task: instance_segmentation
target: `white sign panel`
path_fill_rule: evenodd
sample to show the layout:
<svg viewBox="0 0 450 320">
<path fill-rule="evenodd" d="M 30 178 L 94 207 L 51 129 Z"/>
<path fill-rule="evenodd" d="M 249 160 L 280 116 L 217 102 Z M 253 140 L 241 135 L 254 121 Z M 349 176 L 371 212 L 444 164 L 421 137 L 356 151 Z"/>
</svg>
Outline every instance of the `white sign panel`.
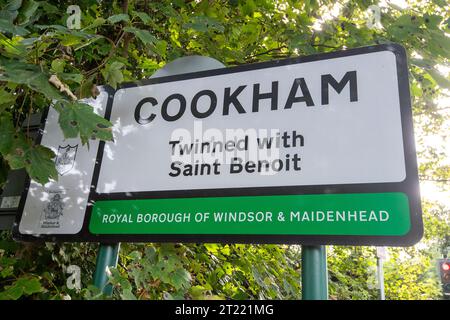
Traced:
<svg viewBox="0 0 450 320">
<path fill-rule="evenodd" d="M 104 193 L 252 187 L 349 184 L 399 182 L 405 179 L 405 166 L 396 60 L 395 54 L 389 50 L 305 63 L 284 65 L 241 72 L 238 77 L 234 73 L 163 83 L 121 89 L 116 92 L 110 118 L 114 126 L 114 142 L 106 144 L 96 192 Z"/>
<path fill-rule="evenodd" d="M 82 146 L 80 139 L 65 139 L 58 122 L 58 112 L 52 108 L 49 109 L 41 144 L 49 148 L 56 154 L 55 163 L 59 176 L 57 181 L 51 181 L 43 185 L 37 183 L 31 180 L 19 227 L 20 234 L 75 234 L 81 231 L 83 224 L 99 143 L 97 140 L 90 142 L 90 147 Z M 99 96 L 95 99 L 89 99 L 82 101 L 92 106 L 97 114 L 104 116 L 109 94 L 101 89 Z"/>
</svg>

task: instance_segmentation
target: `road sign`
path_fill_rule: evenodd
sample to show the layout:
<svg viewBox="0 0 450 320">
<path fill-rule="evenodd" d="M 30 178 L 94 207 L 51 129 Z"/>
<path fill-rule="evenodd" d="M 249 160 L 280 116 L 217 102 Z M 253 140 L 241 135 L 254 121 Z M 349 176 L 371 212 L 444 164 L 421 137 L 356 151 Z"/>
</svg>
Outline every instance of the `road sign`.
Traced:
<svg viewBox="0 0 450 320">
<path fill-rule="evenodd" d="M 74 141 L 64 141 L 50 133 L 57 124 L 50 113 L 42 143 L 56 149 L 61 181 L 41 187 L 33 183 L 23 204 L 24 212 L 16 233 L 17 237 L 27 239 L 52 237 L 69 241 L 184 241 L 255 242 L 322 244 L 412 245 L 423 235 L 405 51 L 401 46 L 389 44 L 297 58 L 157 78 L 123 85 L 115 91 L 112 104 L 104 103 L 100 113 L 113 122 L 114 142 L 101 143 L 86 151 Z M 29 197 L 34 188 L 45 191 L 46 195 Z M 47 216 L 58 216 L 59 220 L 53 218 L 45 225 L 42 221 Z"/>
<path fill-rule="evenodd" d="M 386 259 L 387 256 L 386 247 L 376 247 L 376 252 L 377 258 L 382 259 Z"/>
<path fill-rule="evenodd" d="M 52 149 L 56 155 L 55 163 L 59 176 L 58 181 L 51 181 L 43 186 L 33 181 L 28 181 L 19 206 L 18 224 L 13 230 L 18 237 L 24 240 L 32 239 L 37 237 L 61 235 L 74 235 L 80 232 L 83 228 L 86 209 L 88 205 L 92 179 L 99 145 L 99 141 L 90 141 L 90 147 L 82 147 L 81 139 L 65 139 L 58 123 L 58 112 L 50 107 L 43 128 L 43 134 L 38 138 L 38 142 Z M 105 115 L 107 104 L 111 102 L 113 92 L 107 88 L 100 87 L 100 95 L 95 99 L 89 99 L 84 102 L 93 106 L 95 112 L 103 116 Z"/>
</svg>

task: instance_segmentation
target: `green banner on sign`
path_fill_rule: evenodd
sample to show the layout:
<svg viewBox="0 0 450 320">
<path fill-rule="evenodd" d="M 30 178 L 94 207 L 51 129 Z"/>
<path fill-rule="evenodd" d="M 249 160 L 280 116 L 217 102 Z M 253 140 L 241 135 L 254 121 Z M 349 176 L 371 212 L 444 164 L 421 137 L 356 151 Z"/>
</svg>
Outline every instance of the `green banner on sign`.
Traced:
<svg viewBox="0 0 450 320">
<path fill-rule="evenodd" d="M 371 235 L 396 236 L 405 235 L 410 229 L 410 220 L 408 198 L 404 193 L 372 193 L 368 194 L 340 194 L 249 196 L 194 198 L 128 200 L 117 200 L 97 201 L 94 205 L 89 227 L 90 231 L 95 234 L 239 234 L 266 235 Z"/>
</svg>

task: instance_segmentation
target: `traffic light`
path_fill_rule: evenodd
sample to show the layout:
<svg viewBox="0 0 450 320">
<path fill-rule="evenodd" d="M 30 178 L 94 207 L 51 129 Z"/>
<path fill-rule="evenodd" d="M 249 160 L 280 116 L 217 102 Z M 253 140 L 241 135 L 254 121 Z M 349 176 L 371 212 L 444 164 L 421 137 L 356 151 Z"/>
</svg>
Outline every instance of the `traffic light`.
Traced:
<svg viewBox="0 0 450 320">
<path fill-rule="evenodd" d="M 448 259 L 440 259 L 439 261 L 439 265 L 440 275 L 443 291 L 444 297 L 446 299 L 450 299 L 450 260 Z"/>
</svg>

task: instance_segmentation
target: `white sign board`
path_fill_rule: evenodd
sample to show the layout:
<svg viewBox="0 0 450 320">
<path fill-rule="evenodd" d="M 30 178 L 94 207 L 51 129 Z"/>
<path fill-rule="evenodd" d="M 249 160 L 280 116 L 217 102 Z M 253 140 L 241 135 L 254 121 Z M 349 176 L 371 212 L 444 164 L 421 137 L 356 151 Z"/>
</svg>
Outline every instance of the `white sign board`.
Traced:
<svg viewBox="0 0 450 320">
<path fill-rule="evenodd" d="M 389 50 L 374 53 L 299 64 L 293 64 L 248 71 L 238 77 L 234 74 L 222 74 L 205 78 L 181 80 L 176 83 L 161 83 L 118 90 L 115 95 L 111 116 L 114 127 L 114 142 L 106 145 L 97 188 L 100 193 L 255 187 L 401 182 L 406 176 L 395 54 Z M 155 114 L 153 121 L 140 125 L 135 118 L 135 107 L 149 96 L 157 103 L 145 102 L 138 113 L 143 119 Z M 244 170 L 247 163 L 265 159 L 270 161 L 269 170 Z M 164 102 L 168 100 L 167 112 L 174 120 L 165 120 L 161 114 Z M 205 164 L 204 174 L 195 174 L 195 164 Z M 345 86 L 339 94 L 330 84 L 335 81 Z M 237 109 L 229 97 L 237 92 L 235 103 L 241 105 Z M 322 96 L 323 89 L 330 93 L 326 102 Z M 350 98 L 350 90 L 356 91 L 354 99 Z M 273 146 L 267 150 L 267 138 Z M 202 116 L 194 115 L 192 109 L 197 110 Z M 180 104 L 184 104 L 185 112 L 180 111 Z M 322 84 L 327 76 L 330 81 Z M 213 166 L 217 159 L 217 171 Z M 182 156 L 183 151 L 191 154 Z M 272 149 L 276 154 L 271 157 Z"/>
<path fill-rule="evenodd" d="M 65 139 L 58 122 L 59 115 L 55 109 L 50 108 L 45 122 L 45 129 L 40 143 L 49 148 L 56 154 L 55 163 L 59 176 L 58 181 L 51 181 L 43 185 L 31 180 L 28 191 L 19 227 L 20 234 L 46 235 L 57 234 L 76 234 L 80 232 L 83 225 L 95 164 L 99 142 L 95 140 L 90 142 L 90 147 L 83 146 L 79 138 Z M 91 105 L 97 114 L 104 116 L 109 94 L 99 86 L 100 94 L 96 99 L 89 99 L 82 101 Z"/>
<path fill-rule="evenodd" d="M 86 241 L 210 241 L 361 244 L 382 245 L 407 245 L 418 241 L 422 233 L 421 214 L 405 51 L 399 45 L 380 45 L 332 53 L 163 77 L 123 85 L 115 91 L 112 104 L 107 104 L 107 95 L 92 102 L 97 112 L 112 121 L 114 141 L 92 145 L 90 150 L 81 147 L 79 140 L 64 141 L 56 120 L 54 111 L 50 110 L 42 143 L 54 149 L 60 180 L 42 187 L 31 181 L 19 228 L 20 235 L 61 235 L 60 239 Z"/>
</svg>

